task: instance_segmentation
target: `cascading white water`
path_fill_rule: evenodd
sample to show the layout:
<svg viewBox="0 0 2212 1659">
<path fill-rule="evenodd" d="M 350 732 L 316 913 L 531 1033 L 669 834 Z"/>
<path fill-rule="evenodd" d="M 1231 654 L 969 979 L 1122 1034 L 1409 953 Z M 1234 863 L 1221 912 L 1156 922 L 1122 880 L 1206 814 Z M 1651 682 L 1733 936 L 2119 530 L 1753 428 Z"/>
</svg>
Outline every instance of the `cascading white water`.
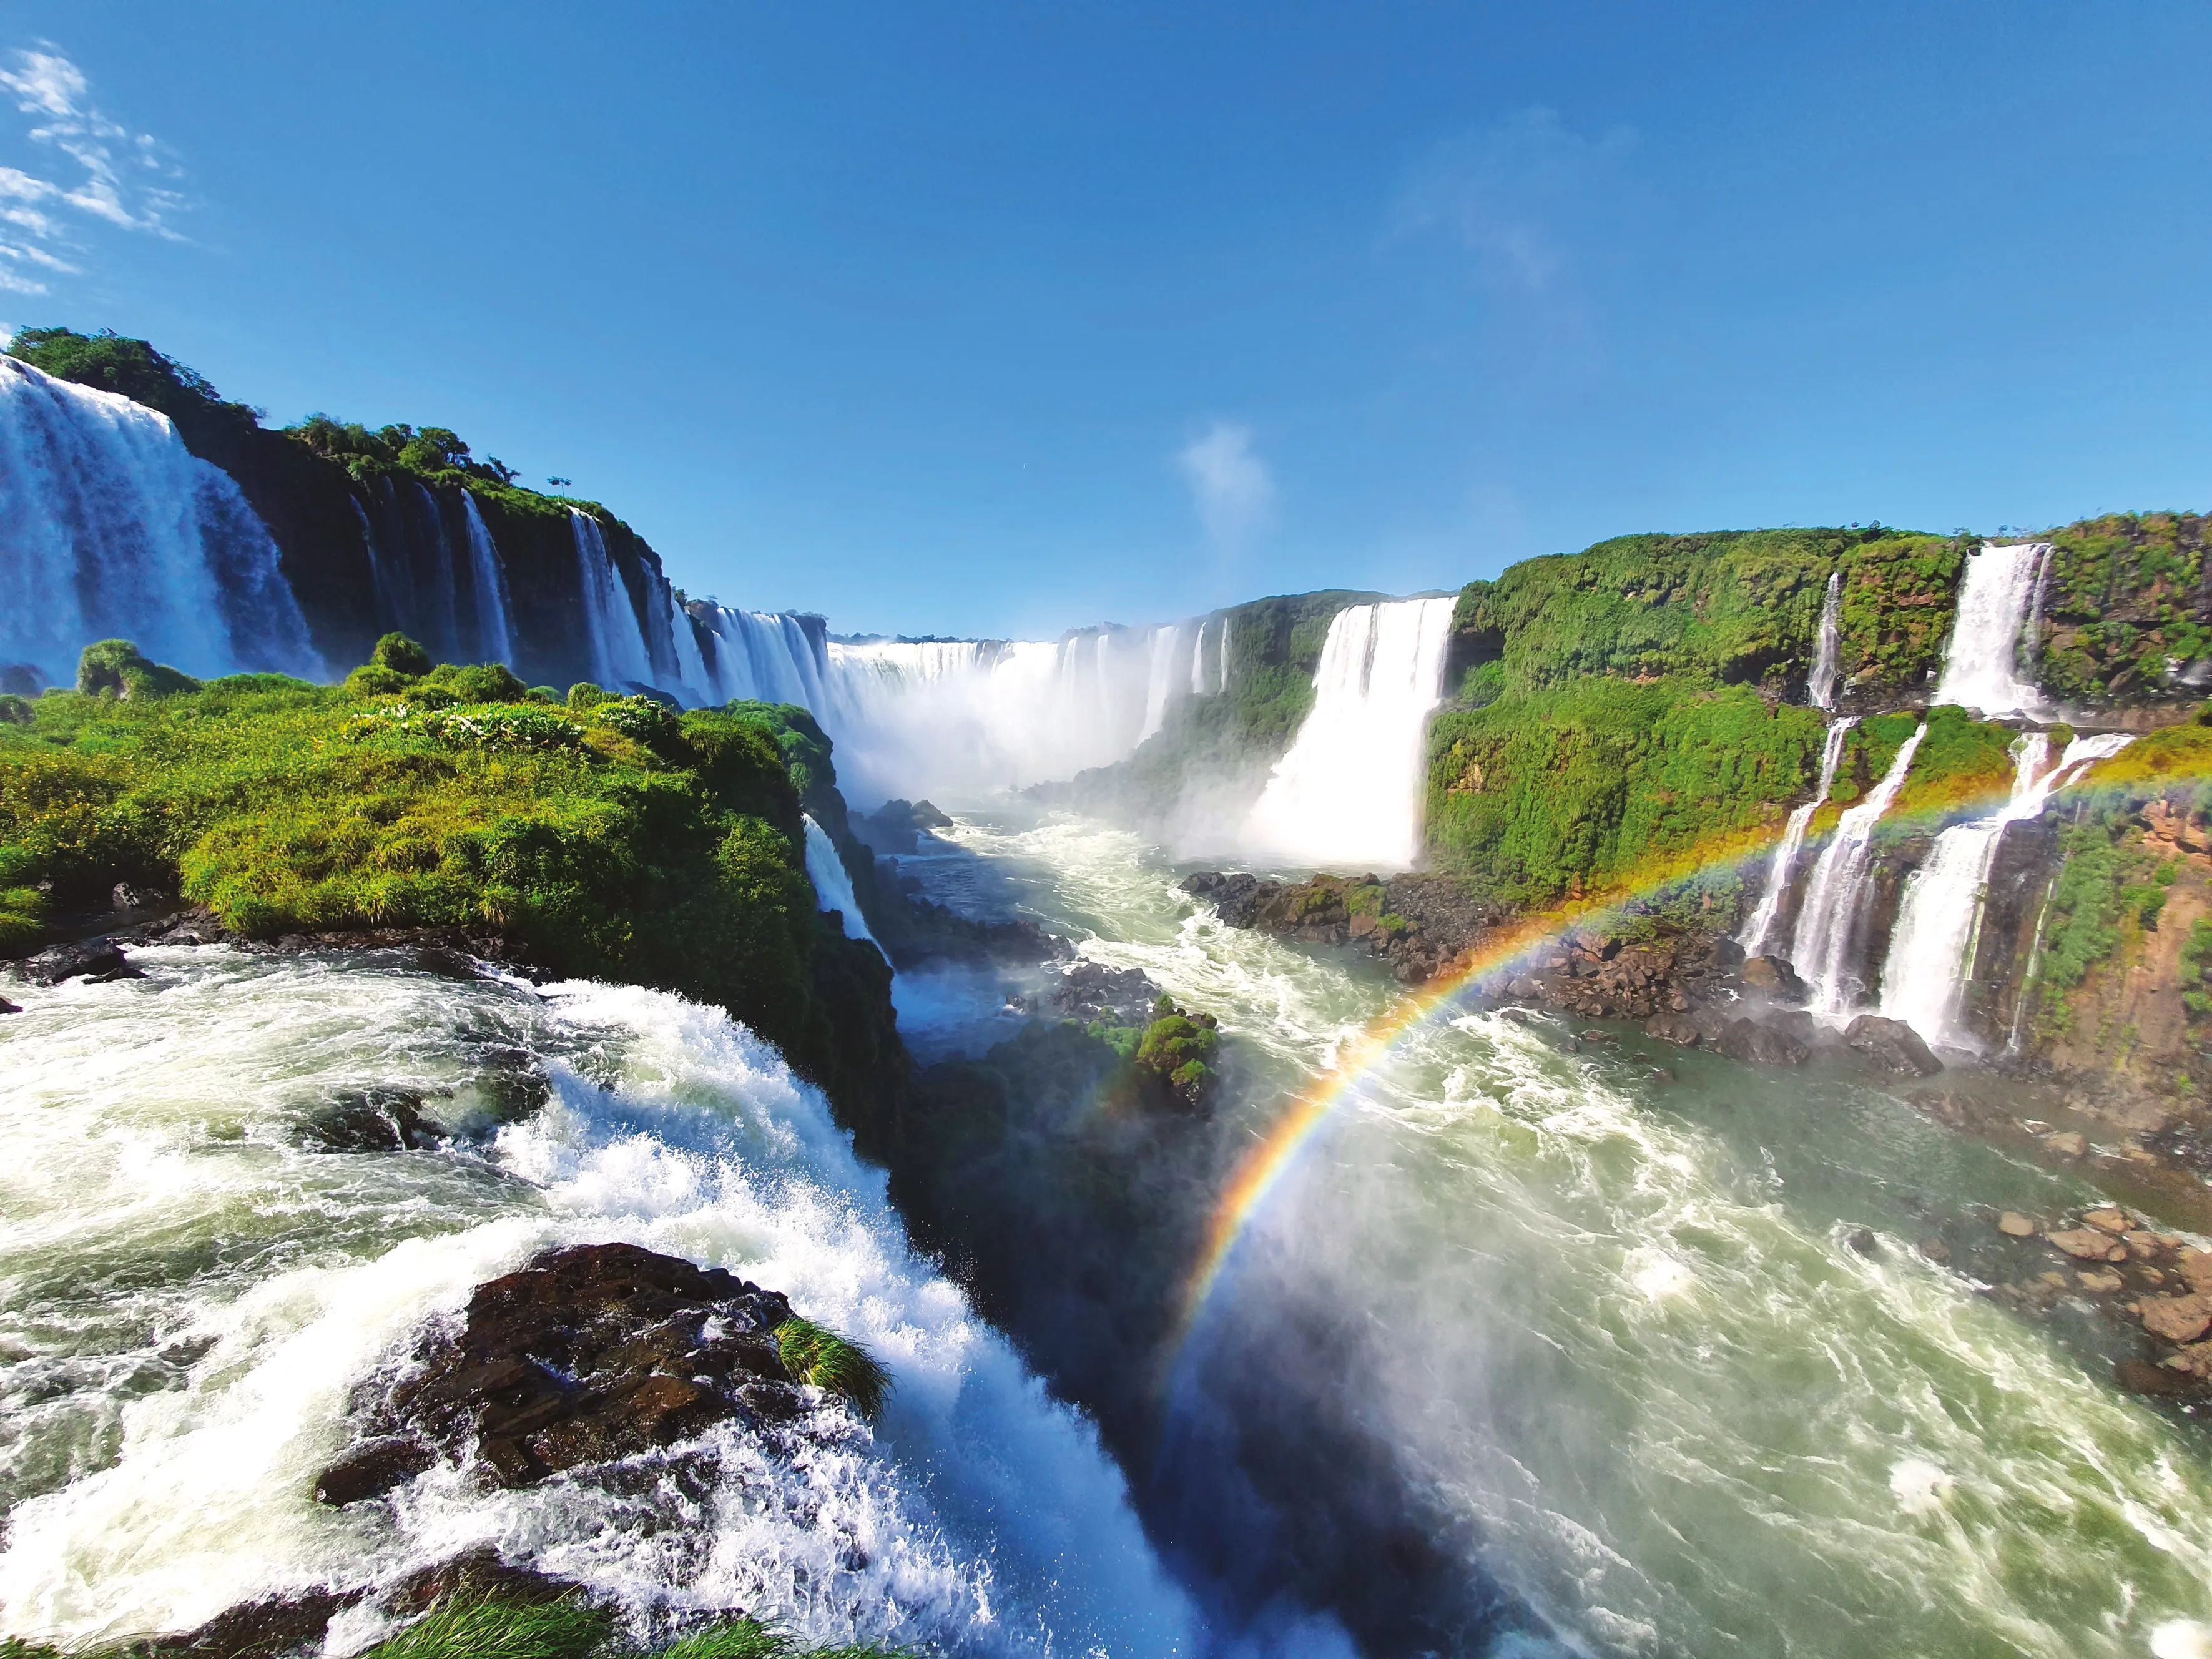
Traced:
<svg viewBox="0 0 2212 1659">
<path fill-rule="evenodd" d="M 1905 884 L 1881 978 L 1881 1013 L 1909 1022 L 1929 1041 L 1964 1048 L 1978 1047 L 1972 1035 L 1956 1028 L 1958 1005 L 1976 956 L 1989 877 L 2006 826 L 2039 815 L 2051 797 L 2096 761 L 2117 753 L 2131 739 L 2123 733 L 2078 737 L 2070 742 L 2056 766 L 2050 765 L 2048 737 L 2031 732 L 2015 744 L 2015 777 L 2006 806 L 1986 817 L 1948 828 L 1937 837 L 1926 861 Z"/>
<path fill-rule="evenodd" d="M 1847 956 L 1861 892 L 1869 872 L 1872 833 L 1901 789 L 1927 728 L 1924 720 L 1901 746 L 1885 775 L 1866 799 L 1844 811 L 1815 865 L 1794 933 L 1789 960 L 1809 987 L 1808 1006 L 1817 1013 L 1832 1016 L 1846 1012 L 1850 995 Z"/>
<path fill-rule="evenodd" d="M 1194 643 L 1189 677 L 1189 690 L 1194 696 L 1204 695 L 1208 688 L 1205 675 L 1205 652 L 1207 623 L 1201 619 Z"/>
<path fill-rule="evenodd" d="M 647 643 L 627 590 L 606 547 L 601 526 L 594 517 L 572 507 L 571 519 L 585 605 L 585 619 L 594 681 L 609 690 L 623 690 L 633 685 L 654 685 L 656 682 Z"/>
<path fill-rule="evenodd" d="M 469 544 L 482 660 L 514 665 L 515 656 L 509 597 L 502 563 L 495 542 L 483 520 L 473 495 L 465 489 L 461 493 Z"/>
<path fill-rule="evenodd" d="M 1814 660 L 1808 678 L 1808 698 L 1812 706 L 1825 710 L 1833 710 L 1840 672 L 1840 617 L 1844 574 L 1839 570 L 1832 574 L 1828 580 L 1819 624 Z"/>
<path fill-rule="evenodd" d="M 1419 854 L 1425 720 L 1439 700 L 1454 600 L 1445 597 L 1350 606 L 1333 618 L 1314 681 L 1316 702 L 1245 822 L 1244 839 L 1254 852 L 1299 865 L 1407 868 Z"/>
<path fill-rule="evenodd" d="M 17 1154 L 0 1174 L 0 1272 L 9 1284 L 0 1382 L 9 1407 L 0 1445 L 0 1634 L 75 1647 L 189 1626 L 260 1595 L 385 1582 L 477 1546 L 574 1580 L 627 1613 L 743 1607 L 813 1644 L 884 1640 L 964 1656 L 1190 1653 L 1190 1610 L 1155 1564 L 1091 1426 L 1053 1400 L 950 1282 L 910 1249 L 883 1171 L 861 1164 L 819 1094 L 724 1013 L 664 994 L 577 981 L 543 987 L 430 975 L 391 957 L 255 957 L 220 949 L 138 951 L 143 980 L 15 991 L 27 1008 L 0 1026 L 0 1131 Z M 883 1418 L 870 1429 L 823 1402 L 799 1443 L 727 1424 L 632 1468 L 632 1484 L 562 1480 L 512 1491 L 433 1469 L 380 1503 L 335 1510 L 311 1499 L 314 1475 L 348 1443 L 350 1389 L 406 1353 L 416 1331 L 546 1246 L 619 1240 L 738 1271 L 876 1352 L 895 1381 Z M 431 1151 L 323 1150 L 317 1126 L 375 1090 L 417 1098 L 450 1143 Z M 351 1613 L 333 1632 L 333 1652 L 349 1652 L 379 1632 Z"/>
<path fill-rule="evenodd" d="M 803 707 L 819 716 L 828 702 L 824 687 L 828 660 L 822 640 L 797 617 L 783 613 L 747 611 L 715 605 L 708 616 L 707 626 L 715 639 L 714 659 L 710 674 L 716 701 L 763 701 Z"/>
<path fill-rule="evenodd" d="M 1769 866 L 1762 896 L 1738 939 L 1748 956 L 1763 955 L 1790 882 L 1813 816 L 1828 799 L 1848 732 L 1856 721 L 1850 717 L 1832 722 L 1826 733 L 1815 793 L 1810 801 L 1792 810 L 1786 822 L 1784 832 Z"/>
<path fill-rule="evenodd" d="M 1980 711 L 1984 717 L 2039 710 L 2044 701 L 2032 678 L 2022 678 L 2021 664 L 2031 646 L 2027 632 L 2036 606 L 2045 564 L 2053 550 L 2048 542 L 1984 546 L 1969 559 L 1958 596 L 1956 618 L 1934 700 Z"/>
<path fill-rule="evenodd" d="M 1145 732 L 1148 698 L 1156 688 L 1155 653 L 1116 648 L 1114 630 L 1078 633 L 1060 642 L 830 641 L 828 648 L 825 697 L 812 706 L 836 744 L 840 781 L 849 794 L 863 801 L 938 793 L 959 799 L 1062 777 L 1121 759 Z"/>
<path fill-rule="evenodd" d="M 1166 625 L 1152 629 L 1150 638 L 1150 661 L 1144 720 L 1138 739 L 1140 744 L 1156 733 L 1162 726 L 1175 686 L 1179 647 L 1183 635 L 1180 625 Z"/>
<path fill-rule="evenodd" d="M 124 398 L 56 379 L 13 358 L 0 357 L 0 665 L 27 665 L 50 683 L 71 683 L 82 647 L 103 637 L 128 637 L 151 658 L 201 676 L 258 670 L 325 678 L 267 531 L 227 473 L 191 454 L 166 416 Z"/>
<path fill-rule="evenodd" d="M 816 890 L 819 909 L 839 913 L 845 937 L 865 940 L 882 951 L 866 923 L 844 864 L 833 841 L 810 814 L 803 814 L 807 874 Z"/>
</svg>

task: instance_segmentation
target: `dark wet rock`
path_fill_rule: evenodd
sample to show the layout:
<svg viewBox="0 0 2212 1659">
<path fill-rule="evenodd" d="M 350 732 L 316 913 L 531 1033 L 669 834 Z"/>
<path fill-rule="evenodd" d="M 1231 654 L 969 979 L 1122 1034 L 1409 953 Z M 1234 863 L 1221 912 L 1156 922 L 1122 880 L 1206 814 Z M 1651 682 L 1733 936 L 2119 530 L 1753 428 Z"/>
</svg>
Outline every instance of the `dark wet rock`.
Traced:
<svg viewBox="0 0 2212 1659">
<path fill-rule="evenodd" d="M 110 939 L 54 945 L 27 957 L 16 965 L 16 973 L 32 983 L 51 987 L 80 977 L 96 983 L 143 976 L 143 971 L 131 965 L 123 950 Z"/>
<path fill-rule="evenodd" d="M 1049 932 L 1031 918 L 987 921 L 963 915 L 947 907 L 921 899 L 908 900 L 904 915 L 884 925 L 881 937 L 895 964 L 902 969 L 938 959 L 969 963 L 1030 965 L 1075 959 L 1076 952 L 1071 941 Z"/>
<path fill-rule="evenodd" d="M 400 1617 L 412 1617 L 450 1599 L 494 1600 L 510 1604 L 544 1605 L 576 1594 L 578 1583 L 504 1561 L 492 1547 L 483 1546 L 408 1576 L 379 1596 L 377 1604 L 386 1613 Z"/>
<path fill-rule="evenodd" d="M 1919 1240 L 1916 1249 L 1923 1258 L 1938 1265 L 1947 1264 L 1952 1260 L 1952 1252 L 1948 1243 L 1941 1237 L 1930 1236 Z"/>
<path fill-rule="evenodd" d="M 1779 1000 L 1801 1001 L 1806 996 L 1806 987 L 1787 959 L 1762 956 L 1746 958 L 1737 970 L 1745 987 Z"/>
<path fill-rule="evenodd" d="M 363 1599 L 363 1590 L 335 1591 L 317 1588 L 285 1596 L 268 1597 L 232 1607 L 192 1631 L 155 1638 L 144 1645 L 154 1653 L 221 1656 L 222 1659 L 239 1659 L 320 1649 L 331 1620 Z"/>
<path fill-rule="evenodd" d="M 1809 1057 L 1809 1047 L 1786 1031 L 1744 1016 L 1729 1022 L 1712 1042 L 1711 1047 L 1723 1056 L 1749 1064 L 1769 1066 L 1795 1066 L 1803 1065 Z"/>
<path fill-rule="evenodd" d="M 926 799 L 914 802 L 896 799 L 886 802 L 872 814 L 851 816 L 848 820 L 854 834 L 874 852 L 892 854 L 906 854 L 916 852 L 922 834 L 951 826 L 954 821 Z"/>
<path fill-rule="evenodd" d="M 2115 1382 L 2124 1392 L 2154 1397 L 2186 1397 L 2203 1391 L 2204 1381 L 2188 1371 L 2138 1358 L 2120 1360 L 2115 1368 Z"/>
<path fill-rule="evenodd" d="M 1662 1012 L 1645 1022 L 1644 1030 L 1650 1036 L 1683 1047 L 1695 1047 L 1703 1040 L 1703 1034 L 1697 1022 L 1685 1015 Z"/>
<path fill-rule="evenodd" d="M 1097 961 L 1079 960 L 1053 988 L 1048 997 L 1053 1009 L 1063 1017 L 1087 1024 L 1095 1021 L 1124 1028 L 1148 1024 L 1159 989 L 1140 969 L 1117 969 Z"/>
<path fill-rule="evenodd" d="M 307 1144 L 321 1150 L 343 1152 L 418 1150 L 435 1146 L 440 1137 L 422 1116 L 422 1097 L 411 1091 L 380 1088 L 349 1092 L 331 1100 L 312 1117 L 303 1136 Z"/>
<path fill-rule="evenodd" d="M 792 1313 L 787 1301 L 720 1269 L 707 1269 L 628 1244 L 599 1244 L 546 1251 L 520 1271 L 476 1287 L 459 1331 L 433 1331 L 403 1371 L 368 1404 L 364 1426 L 374 1436 L 412 1437 L 458 1461 L 471 1455 L 500 1485 L 526 1486 L 557 1471 L 632 1455 L 679 1442 L 725 1419 L 763 1417 L 763 1399 L 798 1401 L 772 1334 Z"/>
<path fill-rule="evenodd" d="M 1844 1241 L 1847 1247 L 1860 1255 L 1870 1257 L 1877 1254 L 1878 1242 L 1875 1234 L 1871 1228 L 1863 1226 L 1851 1230 L 1846 1236 Z"/>
<path fill-rule="evenodd" d="M 21 1012 L 21 1008 L 4 997 L 0 997 L 0 1015 Z"/>
<path fill-rule="evenodd" d="M 320 1474 L 313 1489 L 317 1502 L 339 1507 L 386 1493 L 434 1466 L 438 1460 L 436 1451 L 418 1439 L 403 1436 L 384 1436 L 356 1443 Z"/>
<path fill-rule="evenodd" d="M 1922 1077 L 1933 1075 L 1944 1068 L 1918 1034 L 1905 1022 L 1863 1014 L 1853 1020 L 1843 1034 L 1845 1045 L 1861 1055 L 1875 1071 L 1893 1077 Z"/>
</svg>

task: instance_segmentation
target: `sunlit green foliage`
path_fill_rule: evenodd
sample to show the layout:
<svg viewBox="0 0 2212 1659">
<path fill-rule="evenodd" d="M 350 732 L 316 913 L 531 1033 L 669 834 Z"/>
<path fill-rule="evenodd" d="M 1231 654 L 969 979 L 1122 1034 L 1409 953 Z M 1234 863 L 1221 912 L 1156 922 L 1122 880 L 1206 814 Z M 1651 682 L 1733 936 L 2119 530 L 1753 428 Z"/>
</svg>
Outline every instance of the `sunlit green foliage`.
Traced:
<svg viewBox="0 0 2212 1659">
<path fill-rule="evenodd" d="M 585 1659 L 608 1648 L 615 1629 L 612 1613 L 575 1597 L 537 1604 L 459 1596 L 442 1603 L 415 1623 L 368 1650 L 365 1659 Z"/>
<path fill-rule="evenodd" d="M 794 1318 L 780 1324 L 773 1333 L 784 1366 L 795 1381 L 845 1398 L 866 1419 L 878 1416 L 892 1382 L 887 1371 L 864 1346 L 807 1319 Z"/>
<path fill-rule="evenodd" d="M 1510 694 L 1480 709 L 1446 711 L 1431 726 L 1427 823 L 1434 861 L 1511 902 L 1539 905 L 1632 881 L 1639 869 L 1734 832 L 1758 831 L 1778 820 L 1781 806 L 1808 792 L 1816 774 L 1825 723 L 1813 710 L 1766 702 L 1750 689 L 1587 677 L 1540 690 Z"/>
<path fill-rule="evenodd" d="M 885 974 L 875 952 L 823 932 L 805 871 L 799 799 L 773 721 L 721 709 L 681 715 L 642 698 L 609 699 L 578 713 L 532 701 L 504 668 L 441 665 L 379 699 L 266 675 L 234 677 L 154 701 L 66 691 L 36 699 L 30 725 L 0 725 L 0 948 L 27 949 L 53 915 L 98 909 L 118 880 L 174 890 L 248 935 L 365 927 L 459 927 L 489 938 L 550 970 L 661 986 L 723 1005 L 779 1045 L 799 1068 L 828 1081 L 845 1064 L 816 981 L 830 958 L 856 951 L 868 959 L 845 972 Z M 461 702 L 489 690 L 510 701 Z"/>
<path fill-rule="evenodd" d="M 2060 701 L 2078 703 L 2148 701 L 2175 695 L 2168 664 L 2185 664 L 2212 653 L 2212 632 L 2202 617 L 2199 598 L 2206 552 L 2207 520 L 2196 514 L 2111 514 L 2050 532 L 2055 550 L 2048 584 L 2048 623 L 2039 667 L 2041 682 Z"/>
</svg>

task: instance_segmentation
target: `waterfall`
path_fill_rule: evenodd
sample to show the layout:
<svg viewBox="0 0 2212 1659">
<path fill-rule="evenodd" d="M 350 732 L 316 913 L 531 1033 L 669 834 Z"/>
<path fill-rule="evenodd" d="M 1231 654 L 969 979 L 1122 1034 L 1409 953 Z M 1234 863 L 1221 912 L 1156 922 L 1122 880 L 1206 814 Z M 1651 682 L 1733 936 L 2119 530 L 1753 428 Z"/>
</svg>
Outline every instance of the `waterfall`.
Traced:
<svg viewBox="0 0 2212 1659">
<path fill-rule="evenodd" d="M 606 547 L 601 526 L 592 515 L 571 508 L 572 530 L 577 550 L 594 682 L 611 691 L 625 691 L 640 685 L 653 686 L 655 682 L 647 647 L 627 590 Z"/>
<path fill-rule="evenodd" d="M 1176 650 L 1182 635 L 1179 624 L 1155 628 L 1151 634 L 1148 678 L 1143 725 L 1137 738 L 1140 744 L 1160 730 L 1174 687 Z"/>
<path fill-rule="evenodd" d="M 106 636 L 131 638 L 149 656 L 198 675 L 272 670 L 319 679 L 325 676 L 267 530 L 228 474 L 191 454 L 166 416 L 124 398 L 56 379 L 12 358 L 0 357 L 0 667 L 22 664 L 50 683 L 72 684 L 82 646 Z"/>
<path fill-rule="evenodd" d="M 1871 834 L 1900 791 L 1927 727 L 1923 721 L 1899 749 L 1887 773 L 1865 800 L 1844 811 L 1815 865 L 1796 927 L 1790 959 L 1810 986 L 1810 1005 L 1816 1012 L 1832 1015 L 1844 1012 L 1851 998 L 1846 983 L 1847 954 L 1861 892 L 1869 871 Z"/>
<path fill-rule="evenodd" d="M 2042 707 L 2041 694 L 2031 678 L 2021 678 L 2021 665 L 2030 645 L 2027 631 L 2037 605 L 2051 544 L 2039 542 L 1986 546 L 1970 557 L 1958 597 L 1956 618 L 1936 694 L 1936 701 L 1979 710 L 1984 717 L 2035 711 Z"/>
<path fill-rule="evenodd" d="M 463 489 L 462 498 L 470 550 L 481 660 L 513 665 L 515 658 L 509 597 L 501 558 L 471 492 Z"/>
<path fill-rule="evenodd" d="M 1245 839 L 1261 853 L 1301 864 L 1410 867 L 1419 854 L 1425 718 L 1439 699 L 1454 600 L 1446 597 L 1351 606 L 1333 618 L 1315 679 L 1315 703 L 1246 821 Z"/>
<path fill-rule="evenodd" d="M 705 616 L 706 627 L 714 641 L 714 661 L 708 676 L 717 701 L 756 701 L 796 705 L 822 717 L 830 702 L 824 690 L 827 668 L 826 647 L 820 619 L 775 612 L 744 611 L 715 605 Z"/>
<path fill-rule="evenodd" d="M 1814 707 L 1825 710 L 1833 710 L 1840 672 L 1840 614 L 1844 574 L 1838 569 L 1829 577 L 1819 624 L 1814 661 L 1808 679 L 1808 700 Z"/>
<path fill-rule="evenodd" d="M 1849 717 L 1831 723 L 1824 742 L 1816 793 L 1811 800 L 1790 811 L 1784 832 L 1769 867 L 1762 896 L 1738 941 L 1750 956 L 1762 955 L 1790 884 L 1813 816 L 1827 800 L 1840 760 L 1845 738 L 1856 721 Z"/>
<path fill-rule="evenodd" d="M 839 852 L 832 840 L 809 813 L 803 816 L 807 874 L 817 892 L 818 909 L 839 913 L 846 938 L 866 940 L 881 953 L 882 948 L 868 927 Z"/>
<path fill-rule="evenodd" d="M 1881 977 L 1881 1011 L 1885 1017 L 1909 1020 L 1929 1041 L 1973 1047 L 1972 1037 L 1954 1027 L 1965 979 L 1972 972 L 1989 877 L 2003 831 L 2009 823 L 2039 816 L 2051 796 L 2096 761 L 2118 752 L 2130 739 L 2124 734 L 2106 734 L 2074 738 L 2056 766 L 2049 766 L 2049 738 L 2036 732 L 2022 737 L 2014 746 L 2016 774 L 2007 805 L 1990 816 L 1947 829 L 1937 837 L 1926 861 L 1907 881 Z"/>
<path fill-rule="evenodd" d="M 1193 648 L 1189 680 L 1189 690 L 1193 696 L 1203 696 L 1207 689 L 1204 673 L 1204 664 L 1206 623 L 1202 619 L 1199 625 Z"/>
</svg>

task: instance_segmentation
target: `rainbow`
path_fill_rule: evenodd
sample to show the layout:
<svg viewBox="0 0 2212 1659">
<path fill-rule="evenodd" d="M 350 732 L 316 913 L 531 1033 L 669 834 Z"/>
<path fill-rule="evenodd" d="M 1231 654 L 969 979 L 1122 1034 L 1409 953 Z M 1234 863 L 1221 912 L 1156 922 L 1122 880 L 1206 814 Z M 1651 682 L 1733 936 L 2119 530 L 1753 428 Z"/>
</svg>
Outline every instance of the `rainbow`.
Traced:
<svg viewBox="0 0 2212 1659">
<path fill-rule="evenodd" d="M 1626 907 L 1685 882 L 1765 856 L 1776 842 L 1770 835 L 1758 831 L 1704 842 L 1683 854 L 1644 866 L 1605 893 L 1513 923 L 1389 1009 L 1340 1049 L 1334 1064 L 1294 1096 L 1267 1133 L 1240 1161 L 1220 1193 L 1184 1288 L 1172 1354 L 1186 1343 L 1219 1284 L 1239 1238 L 1310 1145 L 1369 1073 L 1476 981 L 1513 969 L 1576 931 L 1601 927 Z M 2122 766 L 2100 762 L 2062 794 L 2200 777 L 2212 774 L 2212 757 L 2191 752 L 2185 757 L 2136 756 Z M 1956 820 L 2002 806 L 2008 792 L 1996 792 L 1978 799 L 1946 800 L 1940 807 L 1899 817 L 1901 823 L 1922 818 Z"/>
</svg>

